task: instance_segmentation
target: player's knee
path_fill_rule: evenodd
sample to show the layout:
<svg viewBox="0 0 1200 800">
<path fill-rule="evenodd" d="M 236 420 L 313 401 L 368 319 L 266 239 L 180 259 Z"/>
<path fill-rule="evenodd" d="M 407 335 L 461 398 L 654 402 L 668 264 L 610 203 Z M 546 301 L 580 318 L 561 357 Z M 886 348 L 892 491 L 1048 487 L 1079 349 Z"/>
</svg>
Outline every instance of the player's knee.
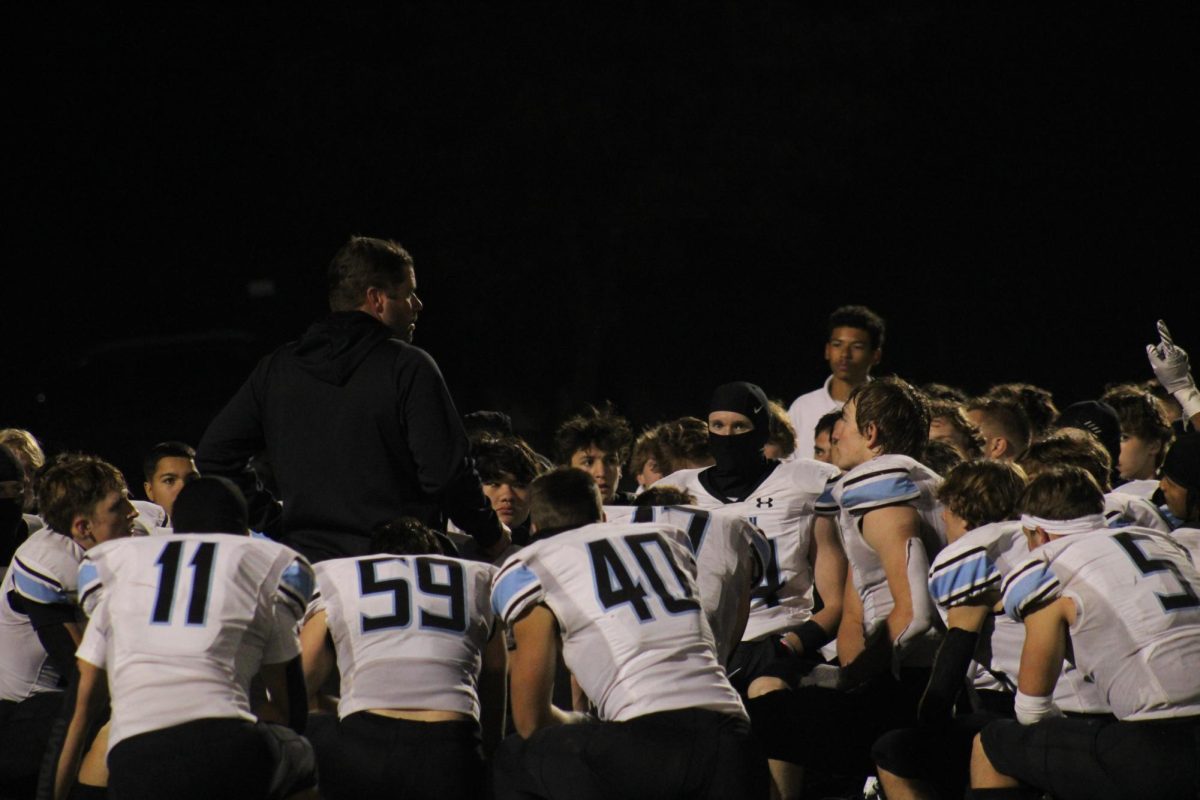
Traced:
<svg viewBox="0 0 1200 800">
<path fill-rule="evenodd" d="M 779 678 L 771 676 L 762 676 L 752 681 L 747 690 L 747 696 L 751 699 L 757 698 L 770 693 L 790 689 L 787 683 Z"/>
</svg>

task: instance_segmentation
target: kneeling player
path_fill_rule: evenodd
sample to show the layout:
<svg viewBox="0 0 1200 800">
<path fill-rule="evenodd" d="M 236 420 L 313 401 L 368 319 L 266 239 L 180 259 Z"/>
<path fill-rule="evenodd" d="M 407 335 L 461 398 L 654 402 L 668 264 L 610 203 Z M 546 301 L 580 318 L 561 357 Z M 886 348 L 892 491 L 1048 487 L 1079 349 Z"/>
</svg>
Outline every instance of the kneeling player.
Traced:
<svg viewBox="0 0 1200 800">
<path fill-rule="evenodd" d="M 1061 800 L 1076 798 L 1195 798 L 1200 773 L 1196 760 L 1196 743 L 1200 734 L 1200 677 L 1193 666 L 1200 657 L 1200 575 L 1182 547 L 1168 536 L 1143 528 L 1106 529 L 1102 513 L 1104 500 L 1095 479 L 1076 466 L 1048 471 L 1032 481 L 1024 494 L 1022 525 L 1033 555 L 1004 580 L 1004 606 L 1009 615 L 1024 622 L 1025 635 L 1016 700 L 1017 721 L 992 722 L 975 741 L 971 767 L 973 798 L 1039 798 L 1045 790 Z M 1065 657 L 1069 656 L 1109 699 L 1117 721 L 1107 723 L 1062 717 L 1051 697 Z"/>
<path fill-rule="evenodd" d="M 495 776 L 497 797 L 547 798 L 678 797 L 762 798 L 768 789 L 765 762 L 753 746 L 744 707 L 715 658 L 712 636 L 697 599 L 696 569 L 683 531 L 653 523 L 602 525 L 601 500 L 593 480 L 584 471 L 560 469 L 539 477 L 530 488 L 534 536 L 529 546 L 506 561 L 493 584 L 493 607 L 512 631 L 511 675 L 512 709 L 517 735 L 505 741 L 498 752 Z M 555 709 L 550 700 L 560 647 L 564 661 L 603 721 Z"/>
<path fill-rule="evenodd" d="M 484 793 L 484 764 L 480 746 L 480 722 L 489 753 L 499 740 L 503 726 L 506 651 L 503 636 L 497 632 L 490 604 L 490 585 L 497 568 L 487 564 L 441 556 L 435 535 L 414 519 L 402 519 L 378 528 L 371 544 L 375 555 L 321 562 L 315 566 L 318 588 L 302 633 L 306 679 L 312 691 L 324 684 L 335 664 L 340 670 L 341 688 L 337 720 L 323 714 L 311 717 L 308 734 L 317 753 L 324 798 L 476 798 Z"/>
<path fill-rule="evenodd" d="M 304 559 L 282 545 L 247 535 L 245 503 L 231 483 L 219 478 L 200 478 L 187 485 L 175 502 L 180 518 L 190 496 L 206 507 L 235 507 L 243 535 L 190 533 L 113 542 L 89 550 L 80 569 L 80 601 L 91 617 L 77 655 L 80 675 L 77 703 L 56 772 L 55 797 L 65 798 L 74 780 L 89 726 L 111 693 L 112 713 L 108 743 L 109 788 L 120 798 L 269 798 L 295 796 L 315 782 L 315 763 L 308 743 L 278 721 L 302 730 L 305 712 L 296 628 L 312 591 L 312 571 Z M 271 698 L 252 713 L 250 683 L 256 674 Z"/>
</svg>

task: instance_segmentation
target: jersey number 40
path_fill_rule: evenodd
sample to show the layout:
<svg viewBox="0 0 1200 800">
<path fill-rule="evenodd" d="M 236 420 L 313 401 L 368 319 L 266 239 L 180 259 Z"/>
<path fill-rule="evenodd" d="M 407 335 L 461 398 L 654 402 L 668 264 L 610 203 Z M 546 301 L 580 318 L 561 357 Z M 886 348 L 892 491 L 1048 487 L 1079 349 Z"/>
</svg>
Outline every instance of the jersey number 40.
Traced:
<svg viewBox="0 0 1200 800">
<path fill-rule="evenodd" d="M 644 584 L 649 585 L 668 614 L 680 614 L 700 610 L 686 575 L 674 559 L 667 544 L 653 532 L 620 537 L 636 566 L 632 569 L 620 556 L 614 539 L 600 539 L 588 543 L 599 603 L 607 610 L 626 604 L 630 605 L 640 622 L 650 621 L 655 617 L 646 601 L 647 593 Z M 671 574 L 678 593 L 670 591 L 653 556 L 657 552 Z"/>
</svg>

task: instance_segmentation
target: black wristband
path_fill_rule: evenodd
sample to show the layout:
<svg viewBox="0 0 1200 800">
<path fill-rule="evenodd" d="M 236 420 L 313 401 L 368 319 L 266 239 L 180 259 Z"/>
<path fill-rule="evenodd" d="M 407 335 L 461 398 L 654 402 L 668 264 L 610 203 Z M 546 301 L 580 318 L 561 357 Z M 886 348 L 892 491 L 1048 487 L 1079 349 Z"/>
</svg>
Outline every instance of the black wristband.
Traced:
<svg viewBox="0 0 1200 800">
<path fill-rule="evenodd" d="M 810 657 L 816 657 L 820 649 L 833 638 L 816 622 L 810 619 L 798 628 L 795 632 L 801 643 L 803 650 L 803 655 Z"/>
</svg>

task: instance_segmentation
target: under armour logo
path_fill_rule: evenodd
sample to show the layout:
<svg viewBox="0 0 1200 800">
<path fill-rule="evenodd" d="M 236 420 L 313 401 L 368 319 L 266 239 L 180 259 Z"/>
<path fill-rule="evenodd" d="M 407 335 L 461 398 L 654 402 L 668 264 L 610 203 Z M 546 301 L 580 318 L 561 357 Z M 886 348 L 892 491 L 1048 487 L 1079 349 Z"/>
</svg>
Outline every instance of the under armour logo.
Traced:
<svg viewBox="0 0 1200 800">
<path fill-rule="evenodd" d="M 756 499 L 756 507 L 760 508 L 764 507 L 773 508 L 773 498 L 767 498 L 760 498 Z"/>
</svg>

